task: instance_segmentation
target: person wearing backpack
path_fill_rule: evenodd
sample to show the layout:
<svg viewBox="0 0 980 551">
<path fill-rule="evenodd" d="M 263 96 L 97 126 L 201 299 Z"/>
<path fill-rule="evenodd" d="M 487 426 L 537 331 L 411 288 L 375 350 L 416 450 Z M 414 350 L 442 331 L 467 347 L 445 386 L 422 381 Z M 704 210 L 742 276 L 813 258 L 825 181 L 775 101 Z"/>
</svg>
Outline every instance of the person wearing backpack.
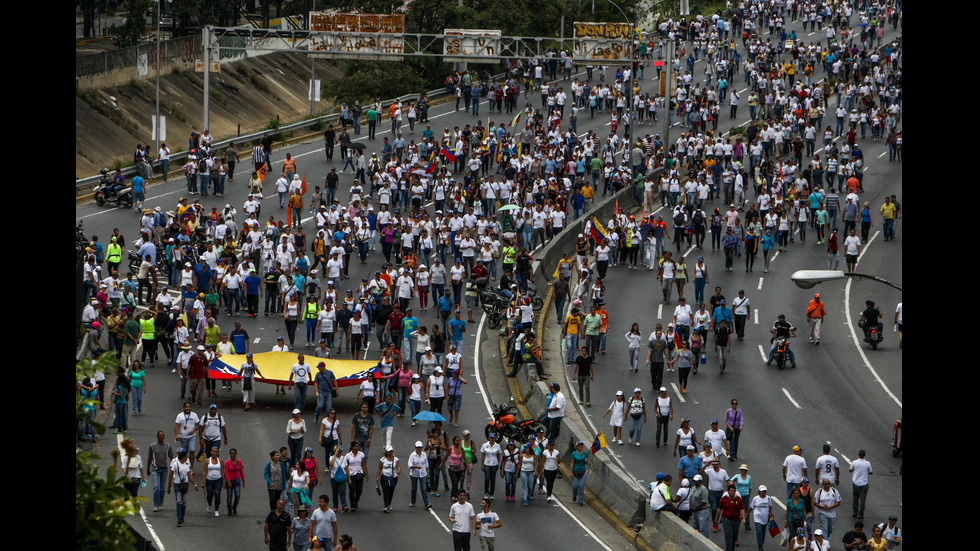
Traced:
<svg viewBox="0 0 980 551">
<path fill-rule="evenodd" d="M 633 443 L 635 434 L 635 443 L 636 447 L 640 447 L 641 434 L 643 425 L 647 420 L 647 414 L 645 400 L 641 395 L 642 391 L 638 386 L 634 391 L 633 397 L 631 397 L 628 403 L 628 411 L 630 420 L 630 424 L 628 440 Z"/>
</svg>

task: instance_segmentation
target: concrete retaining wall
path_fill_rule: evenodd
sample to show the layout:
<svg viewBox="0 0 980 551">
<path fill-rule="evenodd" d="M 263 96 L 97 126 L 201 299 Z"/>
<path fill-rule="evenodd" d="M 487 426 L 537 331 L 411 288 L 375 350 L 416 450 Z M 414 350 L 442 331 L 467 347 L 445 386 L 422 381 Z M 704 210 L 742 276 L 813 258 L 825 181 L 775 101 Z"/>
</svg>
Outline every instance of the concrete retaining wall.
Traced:
<svg viewBox="0 0 980 551">
<path fill-rule="evenodd" d="M 617 520 L 621 522 L 620 531 L 626 535 L 623 525 L 633 528 L 637 523 L 642 524 L 637 543 L 645 548 L 660 551 L 719 551 L 717 546 L 674 515 L 651 513 L 648 504 L 649 492 L 606 454 L 600 452 L 591 462 L 587 483 L 587 498 L 595 509 L 615 525 Z M 612 217 L 617 204 L 628 211 L 637 205 L 632 186 L 595 205 L 585 216 L 569 224 L 565 230 L 534 255 L 534 281 L 539 293 L 544 297 L 550 294 L 549 284 L 560 260 L 565 252 L 574 252 L 578 234 L 584 232 L 586 222 L 594 215 L 604 225 Z M 569 401 L 562 427 L 560 440 L 556 445 L 565 457 L 571 451 L 575 442 L 582 439 L 589 448 L 595 437 Z M 548 390 L 544 383 L 536 382 L 529 389 L 525 377 L 511 379 L 518 386 L 521 396 L 525 398 L 523 405 L 533 415 L 538 415 L 543 410 Z M 559 372 L 563 367 L 560 348 L 554 343 L 559 340 L 556 335 L 546 335 L 538 341 L 542 343 L 546 371 Z M 544 309 L 540 313 L 535 333 L 542 334 L 545 322 L 553 313 L 551 300 L 546 300 Z M 549 362 L 555 367 L 548 369 Z"/>
</svg>

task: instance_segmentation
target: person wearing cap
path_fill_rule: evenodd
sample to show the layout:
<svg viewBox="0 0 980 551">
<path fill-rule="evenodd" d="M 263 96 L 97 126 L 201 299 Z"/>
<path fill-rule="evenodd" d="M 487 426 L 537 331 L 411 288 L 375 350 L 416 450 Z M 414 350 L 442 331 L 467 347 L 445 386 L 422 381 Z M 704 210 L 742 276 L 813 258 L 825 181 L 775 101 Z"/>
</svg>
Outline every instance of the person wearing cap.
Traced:
<svg viewBox="0 0 980 551">
<path fill-rule="evenodd" d="M 385 445 L 384 454 L 379 460 L 378 468 L 376 476 L 383 493 L 384 509 L 385 514 L 391 512 L 391 505 L 394 491 L 398 481 L 398 477 L 401 473 L 401 467 L 399 459 L 394 456 L 394 448 L 390 445 Z"/>
<path fill-rule="evenodd" d="M 613 437 L 610 443 L 617 444 L 617 437 L 619 445 L 623 445 L 622 432 L 622 428 L 626 415 L 627 411 L 631 409 L 629 404 L 625 401 L 623 390 L 618 390 L 613 401 L 603 415 L 603 418 L 611 414 L 610 421 L 610 425 L 613 430 Z M 643 406 L 643 412 L 645 416 L 645 404 L 640 399 Z M 643 415 L 637 419 L 643 420 Z M 631 427 L 635 424 L 631 420 Z"/>
<path fill-rule="evenodd" d="M 196 402 L 199 406 L 204 404 L 202 402 L 205 391 L 207 370 L 210 362 L 208 358 L 205 354 L 205 346 L 198 345 L 195 355 L 190 355 L 187 361 L 187 379 L 189 379 L 190 398 L 192 402 Z"/>
<path fill-rule="evenodd" d="M 429 493 L 428 486 L 428 460 L 427 456 L 423 450 L 423 443 L 416 440 L 414 452 L 410 454 L 408 462 L 411 482 L 411 490 L 410 507 L 414 507 L 416 503 L 416 490 L 420 491 L 423 503 L 426 509 L 431 509 L 428 498 Z"/>
<path fill-rule="evenodd" d="M 733 483 L 729 483 L 726 491 L 718 503 L 717 512 L 714 516 L 716 526 L 720 524 L 723 528 L 725 540 L 725 547 L 726 551 L 735 551 L 735 545 L 737 538 L 739 524 L 744 521 L 745 515 L 745 509 L 741 498 L 736 491 L 736 485 Z"/>
<path fill-rule="evenodd" d="M 211 449 L 219 447 L 223 439 L 224 445 L 228 445 L 228 440 L 226 424 L 223 416 L 218 413 L 216 404 L 210 404 L 208 413 L 200 418 L 199 429 L 199 433 L 204 450 L 205 458 L 211 456 Z"/>
<path fill-rule="evenodd" d="M 818 529 L 813 532 L 813 540 L 810 544 L 809 549 L 813 551 L 830 551 L 830 540 L 829 542 L 830 533 L 822 529 Z M 828 27 L 829 30 L 832 27 Z"/>
<path fill-rule="evenodd" d="M 576 444 L 575 449 L 570 455 L 569 469 L 572 473 L 573 477 L 572 482 L 572 502 L 577 502 L 580 506 L 584 506 L 584 493 L 587 475 L 588 460 L 590 452 L 585 449 L 585 443 L 580 439 Z"/>
<path fill-rule="evenodd" d="M 768 495 L 766 485 L 760 485 L 758 491 L 758 495 L 752 498 L 749 509 L 752 513 L 759 550 L 763 549 L 769 519 L 773 511 L 772 499 Z M 749 529 L 747 517 L 745 520 L 745 528 Z"/>
<path fill-rule="evenodd" d="M 806 312 L 809 329 L 809 335 L 810 343 L 819 345 L 820 337 L 820 327 L 826 315 L 825 309 L 819 293 L 815 293 L 807 308 Z"/>
<path fill-rule="evenodd" d="M 802 455 L 804 448 L 797 445 L 792 448 L 792 453 L 785 458 L 782 468 L 783 474 L 783 478 L 787 485 L 787 498 L 788 500 L 794 488 L 799 488 L 803 478 L 808 476 L 806 460 Z"/>
</svg>

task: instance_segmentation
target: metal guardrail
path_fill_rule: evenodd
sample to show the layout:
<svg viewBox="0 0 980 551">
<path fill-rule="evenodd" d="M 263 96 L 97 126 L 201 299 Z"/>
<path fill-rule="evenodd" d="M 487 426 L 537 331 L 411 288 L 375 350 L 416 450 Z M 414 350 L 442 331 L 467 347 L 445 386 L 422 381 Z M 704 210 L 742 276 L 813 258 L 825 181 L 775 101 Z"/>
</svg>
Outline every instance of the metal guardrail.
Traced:
<svg viewBox="0 0 980 551">
<path fill-rule="evenodd" d="M 281 126 L 277 129 L 264 129 L 254 133 L 240 136 L 234 138 L 212 143 L 212 149 L 219 149 L 227 147 L 231 142 L 244 143 L 259 139 L 267 132 L 276 133 L 290 132 L 319 124 L 335 121 L 339 119 L 339 113 L 330 114 Z M 101 174 L 76 180 L 76 198 L 79 194 L 79 190 L 90 186 L 94 187 L 101 180 Z M 431 98 L 449 94 L 444 86 L 426 93 Z M 189 152 L 185 150 L 171 155 L 171 164 L 178 160 L 187 159 Z M 386 102 L 392 102 L 396 99 L 400 101 L 406 101 L 417 97 L 421 94 L 407 94 L 396 98 L 386 100 Z M 135 166 L 129 166 L 122 169 L 123 176 L 130 177 L 137 174 Z M 159 160 L 155 160 L 153 165 L 156 170 L 160 165 Z M 505 75 L 502 73 L 492 76 L 497 79 L 501 78 Z"/>
</svg>

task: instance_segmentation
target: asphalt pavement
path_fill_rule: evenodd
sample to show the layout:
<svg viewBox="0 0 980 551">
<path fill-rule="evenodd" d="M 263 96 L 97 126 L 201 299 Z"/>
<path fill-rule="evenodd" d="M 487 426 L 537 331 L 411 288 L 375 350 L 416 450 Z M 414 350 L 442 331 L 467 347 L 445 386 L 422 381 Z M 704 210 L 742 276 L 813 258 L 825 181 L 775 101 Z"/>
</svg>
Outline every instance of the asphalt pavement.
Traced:
<svg viewBox="0 0 980 551">
<path fill-rule="evenodd" d="M 714 354 L 691 381 L 689 394 L 679 395 L 671 388 L 676 415 L 670 430 L 676 430 L 680 416 L 690 417 L 701 438 L 711 418 L 721 418 L 731 398 L 738 398 L 747 418 L 737 464 L 722 465 L 733 475 L 738 464 L 748 462 L 755 486 L 766 483 L 781 501 L 780 465 L 794 444 L 802 445 L 811 468 L 822 444 L 829 441 L 844 470 L 862 447 L 875 467 L 866 516 L 875 520 L 901 511 L 901 478 L 895 475 L 901 462 L 890 455 L 891 422 L 901 417 L 901 350 L 897 348 L 897 334 L 887 330 L 901 293 L 871 282 L 829 283 L 817 288 L 827 304 L 828 318 L 820 347 L 809 345 L 804 338 L 794 340 L 799 368 L 780 372 L 763 364 L 758 346 L 768 349 L 768 329 L 781 311 L 805 334 L 804 310 L 812 292 L 797 289 L 788 277 L 796 269 L 826 267 L 826 253 L 811 230 L 806 245 L 796 244 L 774 259 L 769 273 L 735 271 L 724 273 L 722 254 L 693 250 L 686 258 L 690 265 L 703 253 L 711 274 L 709 290 L 720 284 L 727 298 L 744 288 L 759 316 L 751 316 L 744 342 L 735 342 L 726 375 L 719 375 Z M 203 494 L 192 495 L 184 528 L 176 528 L 171 495 L 162 513 L 147 513 L 149 522 L 166 549 L 197 549 L 219 537 L 228 546 L 259 548 L 267 505 L 261 477 L 270 450 L 285 445 L 285 428 L 293 396 L 276 396 L 268 385 L 259 385 L 256 410 L 241 412 L 238 387 L 213 399 L 228 420 L 230 447 L 236 447 L 245 465 L 246 485 L 236 519 L 205 515 Z M 649 401 L 653 396 L 645 367 L 637 374 L 628 373 L 624 334 L 635 320 L 646 337 L 656 322 L 668 323 L 674 304 L 660 306 L 654 273 L 609 269 L 607 302 L 611 325 L 606 356 L 599 356 L 591 408 L 585 408 L 595 426 L 610 434 L 607 422 L 598 419 L 618 389 L 642 388 Z M 500 544 L 542 545 L 548 548 L 623 549 L 632 546 L 587 508 L 570 508 L 569 487 L 560 485 L 559 504 L 546 506 L 540 498 L 527 508 L 504 502 L 501 483 L 494 506 L 505 524 L 497 533 Z M 352 534 L 360 549 L 390 545 L 393 537 L 406 543 L 442 541 L 449 546 L 448 496 L 440 491 L 432 512 L 408 508 L 408 477 L 404 474 L 395 494 L 395 511 L 385 515 L 370 482 L 360 512 L 339 517 L 340 532 Z M 177 377 L 160 365 L 149 369 L 146 415 L 130 419 L 129 435 L 146 451 L 157 429 L 170 434 L 181 403 Z M 481 435 L 490 402 L 507 400 L 507 386 L 466 366 L 467 385 L 460 428 L 448 427 L 450 437 L 467 428 Z M 868 164 L 863 198 L 877 208 L 886 194 L 901 194 L 901 165 L 881 157 L 885 144 L 861 140 Z M 676 461 L 667 450 L 652 448 L 655 423 L 649 423 L 642 447 L 614 446 L 609 450 L 640 480 L 649 482 L 657 471 L 676 473 Z M 321 183 L 331 167 L 342 168 L 338 147 L 332 163 L 326 161 L 321 139 L 273 149 L 274 169 L 290 151 L 312 186 Z M 133 211 L 78 204 L 75 218 L 84 220 L 86 232 L 105 238 L 118 226 L 131 244 L 139 221 Z M 897 240 L 885 243 L 879 234 L 865 249 L 858 269 L 901 282 L 902 223 L 898 223 Z M 886 342 L 876 352 L 861 343 L 855 317 L 866 297 L 873 297 L 886 313 Z M 482 103 L 479 118 L 454 109 L 452 101 L 431 108 L 432 130 L 490 120 L 509 123 L 514 114 L 490 114 Z M 255 351 L 268 351 L 285 328 L 280 317 L 240 317 Z M 172 177 L 169 183 L 148 188 L 146 206 L 171 209 L 186 192 L 183 177 Z M 226 184 L 226 196 L 202 198 L 203 206 L 231 204 L 240 209 L 246 198 L 247 161 L 244 157 L 235 182 Z M 423 439 L 423 427 L 410 428 L 406 419 L 397 420 L 394 441 L 397 457 L 406 462 L 414 440 Z M 350 277 L 337 288 L 351 288 L 382 265 L 380 251 L 370 254 L 368 265 L 353 264 Z M 343 389 L 335 405 L 343 422 L 355 412 L 354 389 Z M 478 337 L 479 324 L 469 324 L 463 354 L 472 360 L 476 342 L 488 339 L 485 328 Z M 587 110 L 579 115 L 578 132 L 608 127 L 606 113 L 590 120 Z M 842 472 L 843 505 L 837 530 L 847 530 L 851 483 Z M 276 171 L 272 170 L 262 213 L 285 218 L 270 190 Z M 361 135 L 352 137 L 369 145 L 366 154 L 380 150 L 381 136 L 393 137 L 382 123 L 377 141 L 366 141 L 366 124 Z M 719 132 L 747 122 L 746 106 L 738 119 L 730 120 L 724 108 Z M 659 133 L 663 125 L 635 124 L 634 136 Z M 344 197 L 353 175 L 350 171 L 342 175 L 338 197 Z M 416 312 L 427 326 L 436 322 L 434 313 Z M 377 340 L 372 337 L 367 358 L 378 359 Z M 474 476 L 474 497 L 481 496 L 482 475 Z M 649 68 L 641 89 L 655 90 Z M 223 316 L 217 322 L 227 332 L 233 320 Z M 376 451 L 372 451 L 370 477 L 374 478 Z M 648 297 L 642 305 L 636 300 L 634 290 Z M 737 74 L 735 81 L 741 93 L 745 81 Z M 844 318 L 849 314 L 858 342 Z M 552 325 L 546 338 L 559 338 Z M 539 94 L 527 97 L 539 108 Z M 380 518 L 387 529 L 374 529 Z M 677 383 L 674 373 L 663 380 Z M 305 221 L 308 236 L 313 224 Z M 413 134 L 419 140 L 423 126 Z M 685 293 L 693 296 L 693 283 Z"/>
</svg>

